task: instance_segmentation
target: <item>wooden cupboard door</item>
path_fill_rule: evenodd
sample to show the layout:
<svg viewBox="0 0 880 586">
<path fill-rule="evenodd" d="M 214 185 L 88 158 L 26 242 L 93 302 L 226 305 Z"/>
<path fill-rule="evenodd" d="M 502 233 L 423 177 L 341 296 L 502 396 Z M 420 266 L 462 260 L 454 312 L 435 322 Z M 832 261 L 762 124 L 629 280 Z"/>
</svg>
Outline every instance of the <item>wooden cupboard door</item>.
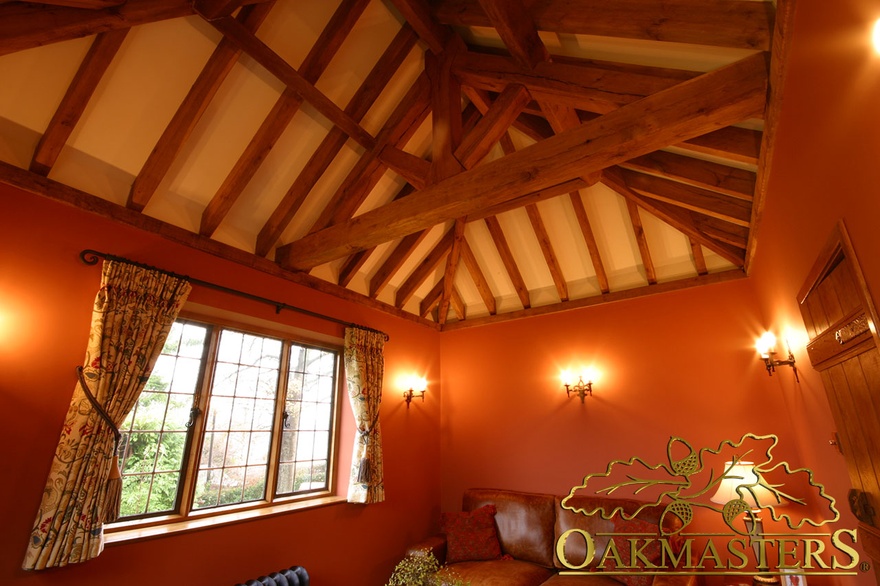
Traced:
<svg viewBox="0 0 880 586">
<path fill-rule="evenodd" d="M 851 509 L 860 522 L 860 536 L 866 551 L 876 562 L 880 560 L 880 542 L 877 529 L 880 525 L 880 353 L 876 327 L 876 312 L 844 226 L 840 224 L 804 284 L 799 295 L 800 308 L 810 339 L 807 350 L 812 366 L 820 372 L 839 437 L 839 443 L 846 462 L 852 488 L 848 497 Z"/>
</svg>

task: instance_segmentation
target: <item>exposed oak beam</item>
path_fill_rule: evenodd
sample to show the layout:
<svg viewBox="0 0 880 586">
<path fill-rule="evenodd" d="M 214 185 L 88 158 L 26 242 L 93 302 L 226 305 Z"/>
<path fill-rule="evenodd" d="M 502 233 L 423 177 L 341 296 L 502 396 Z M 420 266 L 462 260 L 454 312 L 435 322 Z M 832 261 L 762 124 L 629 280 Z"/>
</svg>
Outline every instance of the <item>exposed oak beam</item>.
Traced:
<svg viewBox="0 0 880 586">
<path fill-rule="evenodd" d="M 424 239 L 428 232 L 427 230 L 408 235 L 400 241 L 382 265 L 370 279 L 369 290 L 369 297 L 376 298 L 378 296 L 394 275 L 411 256 L 417 247 Z"/>
<path fill-rule="evenodd" d="M 479 293 L 489 313 L 494 315 L 497 311 L 496 301 L 490 286 L 483 273 L 473 252 L 466 239 L 462 241 L 461 252 L 461 259 L 470 274 Z"/>
<path fill-rule="evenodd" d="M 730 159 L 735 161 L 752 165 L 757 165 L 761 147 L 762 137 L 762 132 L 745 128 L 730 126 L 692 138 L 675 146 L 686 150 Z"/>
<path fill-rule="evenodd" d="M 525 206 L 528 217 L 534 231 L 551 276 L 556 288 L 561 301 L 567 301 L 569 297 L 567 284 L 557 259 L 541 216 L 536 204 L 530 204 Z"/>
<path fill-rule="evenodd" d="M 531 3 L 529 11 L 538 30 L 559 33 L 582 34 L 709 45 L 762 50 L 769 50 L 774 15 L 771 3 L 740 0 L 713 0 L 709 3 L 698 0 L 666 0 L 659 2 L 644 0 L 539 0 Z M 440 23 L 456 26 L 492 26 L 492 21 L 482 9 L 477 0 L 444 0 L 432 5 L 434 18 Z"/>
<path fill-rule="evenodd" d="M 125 3 L 126 0 L 29 0 L 33 3 L 76 8 L 95 10 L 119 6 Z"/>
<path fill-rule="evenodd" d="M 267 256 L 324 172 L 347 141 L 347 135 L 337 127 L 333 127 L 311 157 L 261 229 L 257 238 L 255 249 L 256 255 Z M 414 46 L 417 40 L 416 36 L 410 27 L 404 26 L 397 34 L 347 105 L 345 111 L 356 120 L 362 119 Z"/>
<path fill-rule="evenodd" d="M 375 146 L 375 139 L 352 118 L 313 85 L 304 79 L 302 75 L 254 34 L 230 16 L 210 22 L 214 27 L 285 84 L 297 92 L 319 112 L 364 148 L 371 149 Z"/>
<path fill-rule="evenodd" d="M 249 4 L 270 1 L 274 2 L 274 0 L 193 0 L 194 10 L 204 18 L 210 20 L 231 15 L 243 6 Z"/>
<path fill-rule="evenodd" d="M 0 181 L 17 188 L 153 234 L 168 240 L 234 263 L 358 304 L 391 314 L 406 320 L 433 328 L 437 325 L 384 303 L 304 273 L 284 270 L 275 263 L 230 245 L 198 235 L 190 231 L 132 210 L 104 199 L 0 161 Z"/>
<path fill-rule="evenodd" d="M 628 200 L 632 201 L 671 226 L 705 246 L 738 267 L 742 267 L 743 257 L 742 251 L 709 235 L 702 229 L 699 220 L 700 215 L 692 211 L 641 195 L 628 187 L 621 174 L 619 169 L 608 169 L 603 174 L 603 183 Z"/>
<path fill-rule="evenodd" d="M 754 116 L 763 110 L 766 96 L 767 64 L 765 55 L 758 54 L 669 88 L 519 151 L 451 177 L 412 196 L 362 214 L 348 221 L 324 229 L 278 249 L 277 260 L 285 267 L 304 270 L 386 241 L 529 194 L 663 148 L 670 143 L 688 139 Z"/>
<path fill-rule="evenodd" d="M 46 176 L 54 165 L 61 151 L 74 129 L 100 81 L 122 44 L 130 29 L 118 29 L 97 35 L 46 130 L 37 146 L 30 166 L 30 170 Z"/>
<path fill-rule="evenodd" d="M 202 213 L 199 233 L 209 236 L 213 234 L 258 170 L 299 109 L 303 100 L 299 93 L 287 87 L 273 107 L 224 181 Z M 316 83 L 355 25 L 370 0 L 345 0 L 340 4 L 305 58 L 300 68 L 300 74 L 309 83 Z"/>
<path fill-rule="evenodd" d="M 129 193 L 127 207 L 141 212 L 147 205 L 181 149 L 242 52 L 233 43 L 222 38 L 148 157 L 144 165 L 134 180 Z M 239 24 L 247 30 L 256 30 L 269 14 L 272 4 L 262 4 L 240 14 L 238 18 L 243 21 Z"/>
<path fill-rule="evenodd" d="M 680 183 L 627 170 L 621 170 L 621 176 L 629 188 L 646 196 L 673 204 L 712 217 L 743 226 L 748 226 L 751 213 L 751 201 L 737 198 Z"/>
<path fill-rule="evenodd" d="M 631 199 L 626 199 L 626 205 L 637 244 L 645 273 L 646 279 L 649 285 L 655 285 L 657 281 L 656 273 L 637 204 Z"/>
<path fill-rule="evenodd" d="M 420 76 L 397 106 L 385 123 L 378 135 L 375 148 L 363 153 L 311 227 L 310 232 L 314 232 L 331 225 L 346 221 L 351 218 L 387 170 L 385 165 L 377 156 L 386 145 L 401 147 L 405 145 L 428 115 L 429 109 L 429 98 L 424 76 Z"/>
<path fill-rule="evenodd" d="M 595 237 L 581 196 L 579 192 L 575 191 L 570 193 L 570 200 L 574 210 L 576 218 L 590 255 L 601 293 L 607 293 L 610 291 L 610 287 L 606 271 L 599 251 L 598 244 Z"/>
<path fill-rule="evenodd" d="M 443 280 L 444 284 L 439 305 L 439 317 L 438 321 L 442 326 L 446 321 L 450 302 L 452 301 L 455 279 L 461 256 L 461 250 L 464 239 L 465 222 L 457 219 L 452 229 L 453 237 L 449 252 L 446 258 L 446 265 Z M 463 312 L 457 312 L 460 316 Z"/>
<path fill-rule="evenodd" d="M 706 275 L 708 271 L 701 245 L 692 238 L 688 237 L 688 241 L 691 248 L 694 265 L 698 275 Z"/>
<path fill-rule="evenodd" d="M 127 29 L 135 26 L 194 14 L 191 0 L 127 0 L 123 5 L 101 10 L 88 10 L 66 7 L 49 7 L 16 3 L 0 4 L 0 55 L 118 29 Z"/>
<path fill-rule="evenodd" d="M 663 151 L 659 151 L 640 157 L 636 157 L 622 163 L 620 167 L 662 177 L 697 187 L 714 191 L 735 197 L 752 200 L 756 182 L 756 174 L 751 171 Z"/>
<path fill-rule="evenodd" d="M 430 162 L 422 158 L 407 152 L 393 145 L 389 144 L 384 146 L 378 155 L 378 159 L 385 165 L 399 174 L 409 183 L 418 189 L 424 188 L 430 180 L 431 166 Z"/>
<path fill-rule="evenodd" d="M 431 93 L 432 130 L 431 138 L 432 146 L 431 183 L 435 183 L 460 172 L 463 168 L 453 154 L 461 141 L 462 131 L 461 89 L 459 83 L 450 73 L 452 58 L 464 48 L 460 38 L 455 37 L 459 42 L 450 42 L 448 48 L 437 57 L 432 52 L 425 53 L 425 72 L 430 81 Z"/>
<path fill-rule="evenodd" d="M 538 306 L 520 310 L 473 318 L 464 321 L 450 322 L 442 326 L 442 331 L 451 331 L 526 318 L 579 309 L 607 303 L 615 302 L 713 284 L 744 278 L 745 274 L 740 268 L 727 271 L 712 273 L 691 278 L 659 283 L 655 285 L 648 285 L 569 301 Z"/>
<path fill-rule="evenodd" d="M 757 176 L 752 215 L 750 236 L 746 252 L 745 271 L 749 273 L 751 262 L 755 253 L 758 229 L 761 221 L 774 155 L 777 131 L 779 124 L 783 102 L 783 89 L 788 66 L 796 3 L 796 0 L 778 0 L 774 3 L 776 7 L 776 19 L 772 42 L 772 56 L 769 83 L 770 87 L 767 107 L 765 113 Z"/>
<path fill-rule="evenodd" d="M 456 157 L 466 169 L 472 168 L 489 153 L 491 149 L 503 136 L 507 136 L 507 130 L 518 116 L 530 99 L 528 92 L 525 87 L 517 84 L 512 84 L 505 88 L 471 132 L 466 135 L 455 152 Z"/>
<path fill-rule="evenodd" d="M 426 42 L 430 49 L 436 54 L 441 53 L 446 46 L 451 34 L 448 28 L 439 24 L 431 14 L 427 0 L 391 0 L 391 2 L 409 24 L 417 33 L 422 40 Z"/>
<path fill-rule="evenodd" d="M 481 7 L 503 42 L 514 59 L 522 65 L 531 68 L 542 62 L 549 60 L 550 56 L 545 46 L 539 37 L 533 21 L 522 0 L 478 0 Z"/>
<path fill-rule="evenodd" d="M 508 243 L 498 220 L 495 216 L 491 216 L 484 219 L 493 241 L 512 284 L 519 298 L 523 308 L 529 308 L 531 304 L 529 291 L 519 270 Z"/>
<path fill-rule="evenodd" d="M 416 290 L 438 266 L 441 261 L 451 248 L 454 236 L 454 230 L 449 229 L 438 243 L 414 270 L 402 285 L 397 289 L 395 300 L 395 307 L 402 309 L 412 296 Z"/>
<path fill-rule="evenodd" d="M 533 98 L 541 102 L 549 102 L 600 114 L 605 113 L 698 75 L 696 72 L 673 72 L 663 69 L 642 68 L 636 71 L 626 67 L 615 68 L 606 64 L 563 62 L 551 62 L 539 63 L 531 69 L 527 69 L 502 56 L 467 51 L 457 56 L 452 72 L 460 79 L 463 85 L 496 93 L 502 91 L 507 85 L 515 83 L 526 86 Z"/>
</svg>

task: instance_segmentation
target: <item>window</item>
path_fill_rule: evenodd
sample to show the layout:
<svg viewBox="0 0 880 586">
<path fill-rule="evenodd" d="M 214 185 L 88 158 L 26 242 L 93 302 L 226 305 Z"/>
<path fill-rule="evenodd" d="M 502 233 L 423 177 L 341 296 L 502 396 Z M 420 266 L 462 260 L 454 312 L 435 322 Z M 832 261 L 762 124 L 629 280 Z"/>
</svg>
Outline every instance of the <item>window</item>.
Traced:
<svg viewBox="0 0 880 586">
<path fill-rule="evenodd" d="M 123 483 L 120 521 L 169 516 L 177 518 L 226 510 L 235 505 L 257 507 L 281 501 L 325 495 L 332 489 L 334 442 L 336 435 L 339 356 L 338 350 L 211 324 L 182 320 L 176 321 L 138 402 L 121 427 L 121 439 L 118 452 Z"/>
</svg>

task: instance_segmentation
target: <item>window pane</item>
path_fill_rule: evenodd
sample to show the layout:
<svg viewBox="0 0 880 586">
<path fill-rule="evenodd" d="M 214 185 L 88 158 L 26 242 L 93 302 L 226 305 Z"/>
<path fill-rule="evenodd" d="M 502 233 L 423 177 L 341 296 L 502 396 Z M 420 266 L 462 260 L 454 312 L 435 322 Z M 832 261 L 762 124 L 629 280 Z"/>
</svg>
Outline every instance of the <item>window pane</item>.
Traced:
<svg viewBox="0 0 880 586">
<path fill-rule="evenodd" d="M 147 514 L 174 511 L 178 508 L 178 495 L 190 432 L 186 427 L 205 358 L 209 327 L 177 320 L 173 325 L 163 349 L 134 408 L 127 416 L 120 429 L 121 434 L 118 452 L 123 483 L 120 519 Z"/>
<path fill-rule="evenodd" d="M 327 488 L 326 462 L 330 453 L 330 440 L 334 422 L 333 417 L 338 353 L 324 349 L 294 345 L 290 349 L 290 368 L 285 406 L 285 427 L 282 432 L 278 481 L 276 485 L 276 493 L 280 495 L 293 494 Z"/>
<path fill-rule="evenodd" d="M 200 458 L 197 493 L 194 505 L 195 509 L 227 505 L 264 499 L 270 446 L 278 388 L 281 345 L 280 340 L 226 330 L 220 333 L 220 341 L 206 420 L 206 433 Z"/>
</svg>

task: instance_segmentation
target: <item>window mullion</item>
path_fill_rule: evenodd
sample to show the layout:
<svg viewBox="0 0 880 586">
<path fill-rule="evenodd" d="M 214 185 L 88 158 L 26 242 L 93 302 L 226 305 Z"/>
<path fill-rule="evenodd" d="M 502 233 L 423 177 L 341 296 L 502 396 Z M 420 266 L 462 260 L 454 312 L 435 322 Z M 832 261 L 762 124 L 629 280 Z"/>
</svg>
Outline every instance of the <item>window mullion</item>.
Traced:
<svg viewBox="0 0 880 586">
<path fill-rule="evenodd" d="M 284 415 L 286 408 L 291 341 L 284 340 L 282 346 L 281 361 L 279 369 L 279 375 L 275 413 L 268 465 L 266 493 L 265 497 L 268 502 L 273 502 L 276 494 L 277 479 L 284 426 Z"/>
<path fill-rule="evenodd" d="M 194 419 L 189 449 L 187 455 L 180 507 L 180 514 L 187 517 L 192 510 L 196 479 L 205 432 L 206 416 L 208 411 L 211 385 L 215 368 L 219 337 L 221 328 L 217 327 L 211 327 L 208 346 L 203 363 L 200 381 L 193 403 L 198 412 Z"/>
</svg>

